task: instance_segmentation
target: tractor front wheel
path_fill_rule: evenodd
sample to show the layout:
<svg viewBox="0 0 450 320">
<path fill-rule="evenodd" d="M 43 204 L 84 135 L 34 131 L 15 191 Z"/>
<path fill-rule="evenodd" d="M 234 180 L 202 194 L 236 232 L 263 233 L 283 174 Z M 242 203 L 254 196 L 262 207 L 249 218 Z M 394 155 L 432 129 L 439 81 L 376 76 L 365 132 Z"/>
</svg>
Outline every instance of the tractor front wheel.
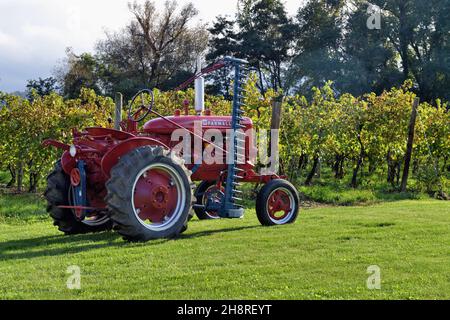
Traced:
<svg viewBox="0 0 450 320">
<path fill-rule="evenodd" d="M 190 217 L 193 198 L 192 191 L 193 184 L 190 179 L 190 173 L 184 165 L 182 159 L 170 154 L 169 150 L 159 147 L 145 146 L 132 151 L 121 158 L 119 162 L 111 171 L 111 176 L 106 185 L 108 193 L 105 200 L 111 212 L 111 218 L 114 223 L 114 229 L 128 241 L 142 242 L 156 239 L 176 237 L 187 229 L 187 223 Z"/>
<path fill-rule="evenodd" d="M 256 205 L 256 211 L 258 219 L 263 226 L 270 226 L 294 223 L 298 217 L 299 209 L 299 198 L 297 190 L 290 182 L 280 179 L 271 181 L 262 187 L 257 196 Z"/>
</svg>

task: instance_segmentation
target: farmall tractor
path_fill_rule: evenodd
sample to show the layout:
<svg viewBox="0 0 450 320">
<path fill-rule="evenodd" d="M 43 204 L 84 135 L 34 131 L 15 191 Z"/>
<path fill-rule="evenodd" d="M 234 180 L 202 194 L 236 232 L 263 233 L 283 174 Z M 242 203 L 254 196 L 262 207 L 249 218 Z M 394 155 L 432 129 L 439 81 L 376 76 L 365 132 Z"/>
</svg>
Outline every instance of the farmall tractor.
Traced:
<svg viewBox="0 0 450 320">
<path fill-rule="evenodd" d="M 299 199 L 297 191 L 293 185 L 276 174 L 262 175 L 255 172 L 255 164 L 250 160 L 251 143 L 245 143 L 247 138 L 238 132 L 254 129 L 251 119 L 244 117 L 242 112 L 246 61 L 227 57 L 201 71 L 183 85 L 196 81 L 196 94 L 201 103 L 196 103 L 197 116 L 183 115 L 178 109 L 175 115 L 167 117 L 160 114 L 155 110 L 152 90 L 143 90 L 135 96 L 129 106 L 128 118 L 121 123 L 122 130 L 96 127 L 73 132 L 73 142 L 71 146 L 52 140 L 46 140 L 43 144 L 64 150 L 62 157 L 56 164 L 54 170 L 48 177 L 48 186 L 45 193 L 48 204 L 48 211 L 58 229 L 66 234 L 80 234 L 114 229 L 128 241 L 147 241 L 153 239 L 176 237 L 185 231 L 194 211 L 199 219 L 243 218 L 244 208 L 238 204 L 242 192 L 238 187 L 244 182 L 264 184 L 257 195 L 256 204 L 257 217 L 262 225 L 269 226 L 292 223 L 296 220 L 299 210 Z M 202 123 L 201 130 L 215 129 L 226 135 L 226 131 L 233 133 L 225 139 L 227 143 L 222 156 L 232 160 L 211 164 L 202 163 L 186 164 L 185 155 L 177 154 L 173 150 L 178 141 L 171 141 L 174 130 L 182 130 L 202 141 L 202 147 L 213 144 L 194 132 L 195 123 Z M 201 102 L 203 91 L 202 76 L 225 66 L 234 68 L 234 86 L 232 116 L 213 116 L 208 109 L 205 113 Z M 142 129 L 138 131 L 138 123 L 144 120 L 151 112 L 156 118 L 144 124 Z M 244 161 L 237 161 L 240 154 L 244 156 Z M 192 181 L 199 181 L 198 187 Z"/>
</svg>

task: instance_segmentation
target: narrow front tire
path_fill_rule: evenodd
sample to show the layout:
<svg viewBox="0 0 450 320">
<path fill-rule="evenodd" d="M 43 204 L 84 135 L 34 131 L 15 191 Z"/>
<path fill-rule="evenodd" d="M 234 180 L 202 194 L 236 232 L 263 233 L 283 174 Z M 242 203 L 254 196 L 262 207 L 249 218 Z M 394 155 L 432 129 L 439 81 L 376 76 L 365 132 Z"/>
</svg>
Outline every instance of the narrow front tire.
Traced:
<svg viewBox="0 0 450 320">
<path fill-rule="evenodd" d="M 256 211 L 258 220 L 262 225 L 267 226 L 290 224 L 295 222 L 299 213 L 299 197 L 298 192 L 294 186 L 290 182 L 280 179 L 271 181 L 262 187 L 257 196 L 256 203 Z"/>
</svg>

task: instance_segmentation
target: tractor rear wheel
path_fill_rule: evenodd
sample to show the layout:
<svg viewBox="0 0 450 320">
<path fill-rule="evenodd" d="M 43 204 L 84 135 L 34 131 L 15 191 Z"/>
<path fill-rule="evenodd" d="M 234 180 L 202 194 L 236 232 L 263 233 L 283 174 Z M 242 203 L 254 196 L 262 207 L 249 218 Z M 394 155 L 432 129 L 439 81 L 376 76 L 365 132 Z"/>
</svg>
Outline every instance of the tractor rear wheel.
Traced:
<svg viewBox="0 0 450 320">
<path fill-rule="evenodd" d="M 208 196 L 218 199 L 219 195 L 222 191 L 217 188 L 217 182 L 213 181 L 202 181 L 198 186 L 195 192 L 196 204 L 200 206 L 205 206 L 207 202 Z M 220 219 L 220 218 L 217 212 L 209 211 L 205 210 L 204 208 L 194 207 L 194 210 L 198 218 L 201 220 Z"/>
<path fill-rule="evenodd" d="M 47 210 L 54 221 L 54 225 L 57 226 L 60 231 L 68 235 L 91 233 L 106 231 L 112 229 L 112 223 L 107 215 L 100 215 L 96 217 L 90 218 L 80 221 L 76 216 L 72 209 L 64 209 L 58 206 L 63 206 L 72 205 L 70 194 L 72 190 L 71 188 L 70 177 L 64 172 L 60 160 L 55 165 L 54 171 L 47 177 L 47 188 L 44 194 L 48 203 Z"/>
<path fill-rule="evenodd" d="M 194 184 L 190 181 L 190 173 L 185 166 L 183 160 L 177 157 L 162 147 L 146 146 L 134 150 L 121 158 L 119 162 L 111 171 L 111 176 L 106 185 L 108 193 L 105 199 L 111 214 L 111 218 L 114 223 L 114 229 L 128 241 L 141 242 L 163 238 L 173 238 L 184 232 L 187 228 L 187 223 L 191 215 L 192 202 L 195 199 L 192 194 Z"/>
<path fill-rule="evenodd" d="M 258 219 L 263 226 L 270 226 L 294 223 L 298 217 L 299 209 L 299 197 L 298 192 L 294 186 L 290 182 L 280 179 L 271 181 L 262 187 L 257 196 L 256 203 L 256 211 Z"/>
</svg>

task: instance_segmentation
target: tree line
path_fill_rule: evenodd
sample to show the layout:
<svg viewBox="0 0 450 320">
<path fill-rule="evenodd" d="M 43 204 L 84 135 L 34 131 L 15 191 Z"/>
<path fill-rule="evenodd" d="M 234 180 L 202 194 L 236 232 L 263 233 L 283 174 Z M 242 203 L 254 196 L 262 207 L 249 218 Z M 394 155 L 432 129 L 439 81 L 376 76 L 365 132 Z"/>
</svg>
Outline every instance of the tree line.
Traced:
<svg viewBox="0 0 450 320">
<path fill-rule="evenodd" d="M 197 58 L 205 55 L 204 65 L 226 55 L 232 55 L 249 60 L 252 71 L 247 90 L 246 110 L 258 129 L 270 128 L 271 101 L 280 94 L 284 94 L 281 146 L 281 169 L 299 184 L 311 185 L 324 168 L 330 168 L 337 181 L 348 179 L 352 187 L 369 184 L 373 176 L 383 177 L 393 190 L 399 189 L 406 150 L 412 103 L 419 96 L 422 102 L 418 109 L 417 133 L 412 148 L 413 189 L 433 192 L 445 190 L 448 182 L 450 146 L 448 101 L 450 92 L 449 2 L 431 0 L 427 6 L 416 0 L 372 1 L 379 7 L 369 7 L 364 1 L 306 0 L 294 16 L 289 16 L 281 0 L 240 0 L 236 17 L 220 16 L 210 25 L 192 23 L 198 12 L 191 3 L 181 7 L 169 0 L 160 11 L 153 1 L 128 4 L 134 18 L 120 31 L 107 33 L 106 38 L 98 42 L 95 52 L 78 54 L 69 49 L 64 63 L 58 67 L 55 77 L 28 82 L 28 99 L 3 94 L 0 98 L 0 137 L 5 143 L 0 146 L 1 168 L 11 172 L 11 185 L 18 185 L 19 177 L 24 175 L 30 178 L 30 191 L 34 190 L 56 154 L 40 148 L 40 141 L 48 137 L 70 141 L 70 128 L 94 125 L 108 125 L 113 101 L 107 97 L 121 91 L 128 99 L 139 89 L 146 87 L 156 88 L 158 108 L 165 114 L 171 114 L 187 98 L 193 101 L 193 90 L 175 92 L 167 91 L 198 71 Z M 208 106 L 217 114 L 230 114 L 230 73 L 225 69 L 208 78 Z M 368 20 L 380 18 L 380 29 L 369 28 Z"/>
<path fill-rule="evenodd" d="M 327 169 L 334 174 L 329 179 L 346 182 L 352 187 L 369 186 L 373 179 L 381 179 L 390 185 L 391 190 L 400 190 L 400 181 L 407 151 L 408 129 L 412 107 L 416 94 L 410 91 L 413 82 L 407 82 L 403 86 L 386 91 L 379 95 L 372 93 L 357 97 L 347 93 L 336 98 L 330 81 L 322 87 L 313 89 L 310 98 L 297 94 L 285 98 L 282 105 L 282 117 L 279 155 L 281 174 L 287 174 L 296 185 L 313 185 L 322 170 Z M 113 99 L 97 95 L 93 89 L 82 89 L 79 98 L 67 99 L 55 93 L 40 97 L 35 91 L 33 100 L 0 93 L 0 171 L 9 171 L 12 176 L 8 186 L 21 190 L 28 180 L 28 190 L 32 192 L 44 183 L 42 177 L 49 173 L 61 153 L 53 148 L 43 148 L 41 144 L 43 140 L 50 138 L 71 144 L 72 128 L 81 129 L 92 126 L 113 127 L 112 119 L 114 112 Z M 448 189 L 450 166 L 450 115 L 447 104 L 437 101 L 437 106 L 424 102 L 418 106 L 416 130 L 412 146 L 412 177 L 407 190 L 421 191 L 444 196 Z M 245 112 L 253 121 L 258 130 L 271 129 L 272 103 L 279 93 L 269 88 L 262 96 L 259 90 L 257 73 L 252 73 L 245 87 Z M 173 114 L 176 109 L 181 109 L 185 100 L 194 101 L 195 92 L 192 88 L 185 91 L 165 91 L 153 90 L 158 111 L 164 114 Z M 231 110 L 231 101 L 216 95 L 206 95 L 206 105 L 215 115 L 229 115 Z"/>
<path fill-rule="evenodd" d="M 402 178 L 406 178 L 404 172 L 412 108 L 417 96 L 411 89 L 413 84 L 410 80 L 399 87 L 395 87 L 378 95 L 373 92 L 357 97 L 347 93 L 336 98 L 331 81 L 320 87 L 313 87 L 310 98 L 297 94 L 285 98 L 282 107 L 283 112 L 280 139 L 280 168 L 282 174 L 287 174 L 296 184 L 309 186 L 315 183 L 322 170 L 327 169 L 332 175 L 327 174 L 327 179 L 342 182 L 353 188 L 363 186 L 371 188 L 386 184 L 389 191 L 401 191 Z M 446 198 L 449 186 L 448 182 L 450 149 L 450 114 L 447 105 L 438 100 L 434 106 L 424 101 L 417 106 L 417 120 L 415 124 L 415 133 L 412 142 L 411 178 L 408 185 L 408 190 L 427 192 Z M 272 108 L 270 102 L 277 97 L 277 92 L 270 88 L 261 99 L 256 77 L 247 85 L 246 110 L 253 120 L 257 129 L 270 128 Z"/>
<path fill-rule="evenodd" d="M 289 16 L 282 0 L 239 0 L 236 16 L 219 16 L 210 24 L 194 23 L 199 11 L 191 4 L 180 7 L 174 0 L 166 1 L 162 9 L 158 8 L 153 0 L 129 3 L 132 20 L 119 31 L 106 33 L 105 39 L 98 41 L 94 52 L 78 54 L 68 47 L 65 61 L 57 66 L 54 78 L 31 82 L 30 86 L 36 89 L 58 89 L 67 98 L 77 97 L 82 87 L 93 89 L 96 93 L 111 96 L 116 92 L 122 92 L 128 97 L 141 88 L 148 87 L 163 90 L 171 89 L 197 72 L 197 57 L 206 57 L 204 63 L 211 63 L 225 55 L 232 55 L 249 60 L 252 67 L 259 75 L 258 88 L 263 95 L 268 89 L 281 90 L 286 94 L 301 94 L 310 97 L 312 87 L 322 87 L 328 80 L 333 82 L 332 88 L 336 95 L 347 93 L 358 96 L 371 92 L 379 94 L 393 87 L 400 86 L 406 81 L 413 81 L 412 89 L 422 100 L 433 104 L 437 98 L 450 101 L 450 2 L 438 0 L 374 0 L 370 2 L 357 0 L 304 0 L 295 15 Z M 228 72 L 224 71 L 210 78 L 208 93 L 230 96 Z"/>
</svg>

